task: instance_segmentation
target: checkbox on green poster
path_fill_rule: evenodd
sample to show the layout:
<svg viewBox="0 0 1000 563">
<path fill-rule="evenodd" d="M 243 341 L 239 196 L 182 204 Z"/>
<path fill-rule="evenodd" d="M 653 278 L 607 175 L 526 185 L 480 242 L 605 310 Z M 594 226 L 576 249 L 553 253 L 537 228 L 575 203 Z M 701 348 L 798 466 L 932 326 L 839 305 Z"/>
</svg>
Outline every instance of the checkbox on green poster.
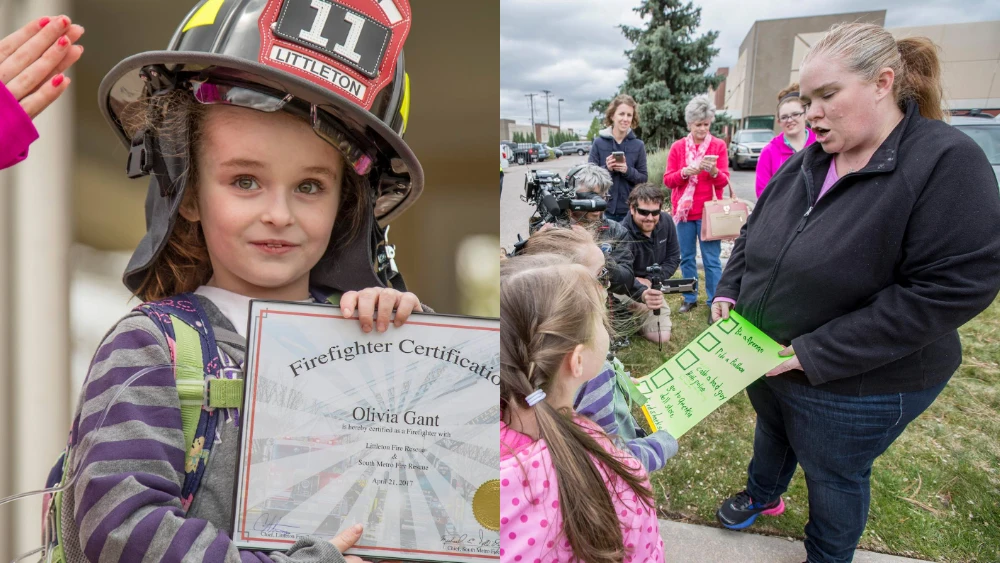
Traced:
<svg viewBox="0 0 1000 563">
<path fill-rule="evenodd" d="M 731 317 L 727 319 L 720 320 L 717 324 L 718 329 L 727 334 L 730 334 L 739 324 Z"/>
<path fill-rule="evenodd" d="M 710 333 L 706 333 L 697 341 L 701 348 L 710 353 L 714 348 L 720 344 L 720 342 L 715 336 Z"/>
<path fill-rule="evenodd" d="M 677 363 L 682 369 L 686 370 L 688 369 L 699 361 L 698 356 L 689 350 L 685 350 L 677 359 Z"/>
<path fill-rule="evenodd" d="M 657 389 L 661 388 L 673 381 L 673 375 L 665 368 L 662 367 L 649 378 L 654 387 Z"/>
</svg>

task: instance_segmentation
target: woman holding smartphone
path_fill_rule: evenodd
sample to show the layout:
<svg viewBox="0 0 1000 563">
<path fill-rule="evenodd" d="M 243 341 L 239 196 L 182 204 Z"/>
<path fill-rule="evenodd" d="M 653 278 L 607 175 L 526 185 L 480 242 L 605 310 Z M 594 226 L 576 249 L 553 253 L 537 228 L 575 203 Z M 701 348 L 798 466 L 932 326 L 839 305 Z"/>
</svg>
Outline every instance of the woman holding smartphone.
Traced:
<svg viewBox="0 0 1000 563">
<path fill-rule="evenodd" d="M 729 181 L 728 161 L 726 143 L 710 134 L 710 128 L 715 116 L 715 107 L 706 94 L 692 99 L 686 107 L 685 114 L 689 135 L 675 142 L 671 147 L 663 180 L 665 186 L 671 189 L 671 203 L 680 246 L 682 275 L 686 278 L 697 278 L 696 245 L 700 244 L 705 272 L 705 287 L 708 303 L 712 303 L 717 285 L 721 276 L 721 241 L 705 241 L 700 239 L 702 214 L 705 202 L 713 199 L 712 190 L 716 190 L 716 197 L 722 198 L 724 188 Z M 697 293 L 686 293 L 679 312 L 686 313 L 697 305 Z"/>
<path fill-rule="evenodd" d="M 614 98 L 608 106 L 605 116 L 605 127 L 593 140 L 588 162 L 606 169 L 611 173 L 613 183 L 607 194 L 607 206 L 605 218 L 620 222 L 629 214 L 627 199 L 634 186 L 647 181 L 646 153 L 643 141 L 637 138 L 633 131 L 639 124 L 638 108 L 633 98 L 626 94 L 620 94 Z"/>
</svg>

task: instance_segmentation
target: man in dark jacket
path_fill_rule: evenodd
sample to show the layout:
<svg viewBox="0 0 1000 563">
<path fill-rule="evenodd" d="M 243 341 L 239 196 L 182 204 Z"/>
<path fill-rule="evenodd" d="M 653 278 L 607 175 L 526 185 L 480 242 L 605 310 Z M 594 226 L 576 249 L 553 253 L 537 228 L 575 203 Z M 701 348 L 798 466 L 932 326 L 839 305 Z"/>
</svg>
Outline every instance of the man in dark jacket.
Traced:
<svg viewBox="0 0 1000 563">
<path fill-rule="evenodd" d="M 623 221 L 623 225 L 630 235 L 633 258 L 633 271 L 636 277 L 629 296 L 636 301 L 630 306 L 634 313 L 642 315 L 642 326 L 639 333 L 648 340 L 661 343 L 669 340 L 671 331 L 670 310 L 659 290 L 654 288 L 645 274 L 650 266 L 659 266 L 661 279 L 670 278 L 677 270 L 680 260 L 680 249 L 675 227 L 671 217 L 661 210 L 665 200 L 662 189 L 652 184 L 646 183 L 637 186 L 631 193 L 628 199 L 630 217 Z M 660 311 L 658 315 L 653 313 L 654 309 Z"/>
<path fill-rule="evenodd" d="M 622 94 L 616 97 L 609 105 L 605 117 L 605 122 L 611 125 L 602 131 L 593 140 L 589 157 L 589 162 L 610 172 L 613 183 L 607 194 L 608 205 L 604 216 L 615 221 L 623 221 L 628 215 L 628 196 L 633 187 L 648 180 L 645 146 L 643 142 L 634 135 L 633 128 L 638 127 L 638 112 L 636 104 L 630 96 Z M 612 155 L 617 152 L 624 153 L 622 160 L 618 160 Z"/>
</svg>

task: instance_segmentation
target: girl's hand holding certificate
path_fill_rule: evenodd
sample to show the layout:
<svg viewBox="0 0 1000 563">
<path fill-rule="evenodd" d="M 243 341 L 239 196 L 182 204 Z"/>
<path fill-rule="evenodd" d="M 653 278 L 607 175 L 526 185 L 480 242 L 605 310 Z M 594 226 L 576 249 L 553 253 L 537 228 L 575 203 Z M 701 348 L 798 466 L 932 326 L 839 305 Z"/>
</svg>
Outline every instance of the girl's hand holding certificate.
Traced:
<svg viewBox="0 0 1000 563">
<path fill-rule="evenodd" d="M 393 323 L 397 328 L 405 323 L 411 313 L 423 311 L 417 296 L 410 292 L 403 293 L 395 289 L 371 287 L 360 291 L 350 291 L 343 294 L 340 300 L 340 306 L 345 318 L 350 318 L 357 309 L 362 330 L 365 334 L 371 332 L 374 321 L 377 332 L 385 332 L 388 327 L 391 315 L 394 309 L 396 313 Z M 377 309 L 377 319 L 375 316 Z"/>
</svg>

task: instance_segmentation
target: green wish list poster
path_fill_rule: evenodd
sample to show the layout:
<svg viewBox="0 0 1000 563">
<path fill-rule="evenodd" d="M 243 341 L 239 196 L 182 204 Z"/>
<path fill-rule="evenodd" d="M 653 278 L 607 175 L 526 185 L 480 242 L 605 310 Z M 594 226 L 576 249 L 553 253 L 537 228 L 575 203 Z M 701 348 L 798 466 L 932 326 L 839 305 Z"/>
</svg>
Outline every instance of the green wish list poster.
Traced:
<svg viewBox="0 0 1000 563">
<path fill-rule="evenodd" d="M 653 430 L 666 430 L 677 439 L 752 382 L 789 358 L 777 355 L 783 348 L 735 312 L 730 312 L 729 319 L 721 320 L 712 325 L 678 353 L 637 383 L 638 390 L 649 399 L 642 408 Z"/>
</svg>

